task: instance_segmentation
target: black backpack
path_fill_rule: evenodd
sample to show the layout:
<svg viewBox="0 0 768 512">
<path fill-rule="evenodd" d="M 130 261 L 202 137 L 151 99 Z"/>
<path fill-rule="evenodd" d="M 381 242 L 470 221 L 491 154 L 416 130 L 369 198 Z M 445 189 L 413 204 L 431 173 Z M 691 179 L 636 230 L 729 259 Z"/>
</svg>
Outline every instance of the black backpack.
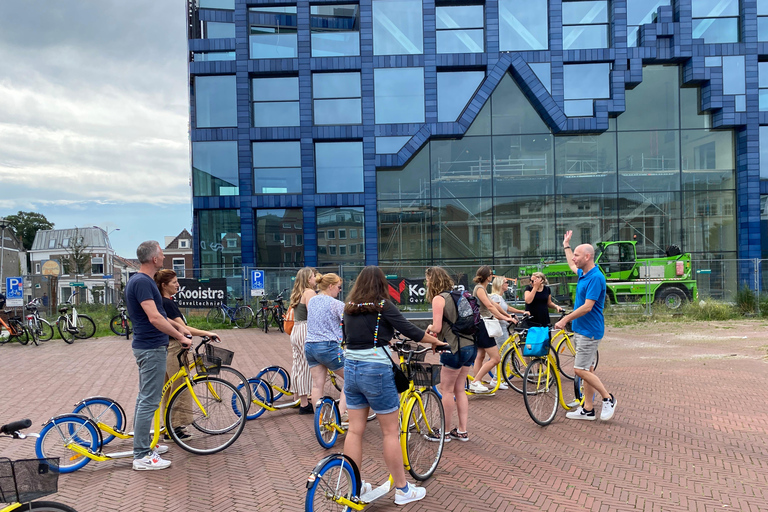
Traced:
<svg viewBox="0 0 768 512">
<path fill-rule="evenodd" d="M 451 291 L 450 295 L 454 302 L 458 314 L 456 322 L 452 322 L 446 318 L 446 320 L 451 327 L 451 329 L 457 336 L 474 340 L 474 336 L 477 332 L 479 323 L 482 322 L 477 298 L 465 290 L 466 291 Z"/>
</svg>

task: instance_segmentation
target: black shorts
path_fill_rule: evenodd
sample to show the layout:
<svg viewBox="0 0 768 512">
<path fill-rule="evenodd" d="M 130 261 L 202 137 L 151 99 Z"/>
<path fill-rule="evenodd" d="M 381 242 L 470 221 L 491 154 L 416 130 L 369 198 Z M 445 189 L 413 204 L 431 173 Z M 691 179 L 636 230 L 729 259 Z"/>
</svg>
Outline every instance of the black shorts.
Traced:
<svg viewBox="0 0 768 512">
<path fill-rule="evenodd" d="M 481 321 L 479 325 L 477 325 L 477 331 L 475 334 L 475 343 L 477 347 L 483 349 L 487 349 L 492 347 L 496 347 L 496 343 L 494 338 L 491 338 L 488 334 L 485 326 L 485 322 Z"/>
</svg>

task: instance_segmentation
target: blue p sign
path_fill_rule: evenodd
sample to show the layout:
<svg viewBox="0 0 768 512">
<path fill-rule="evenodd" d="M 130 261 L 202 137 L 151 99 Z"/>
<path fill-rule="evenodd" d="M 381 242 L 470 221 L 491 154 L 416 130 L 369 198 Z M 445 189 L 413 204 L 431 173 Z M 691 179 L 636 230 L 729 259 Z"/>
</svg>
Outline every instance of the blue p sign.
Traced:
<svg viewBox="0 0 768 512">
<path fill-rule="evenodd" d="M 23 279 L 20 277 L 8 277 L 6 280 L 6 289 L 7 305 L 13 307 L 23 306 Z"/>
<path fill-rule="evenodd" d="M 252 270 L 251 275 L 251 289 L 253 290 L 260 289 L 264 289 L 264 271 L 260 270 Z"/>
</svg>

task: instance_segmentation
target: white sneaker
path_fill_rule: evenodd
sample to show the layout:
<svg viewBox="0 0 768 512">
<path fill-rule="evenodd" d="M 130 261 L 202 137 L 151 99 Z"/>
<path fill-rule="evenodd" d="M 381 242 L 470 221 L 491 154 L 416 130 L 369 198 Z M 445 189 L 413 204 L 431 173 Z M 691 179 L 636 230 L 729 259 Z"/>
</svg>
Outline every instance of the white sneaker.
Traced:
<svg viewBox="0 0 768 512">
<path fill-rule="evenodd" d="M 368 493 L 372 491 L 372 484 L 369 483 L 363 480 L 361 485 L 360 496 L 363 496 Z"/>
<path fill-rule="evenodd" d="M 488 388 L 481 383 L 481 382 L 473 380 L 470 384 L 469 387 L 470 391 L 472 391 L 478 393 L 485 393 L 489 392 L 489 388 Z"/>
<path fill-rule="evenodd" d="M 577 407 L 580 405 L 580 401 L 575 399 L 574 400 L 568 403 L 567 405 L 569 409 Z"/>
<path fill-rule="evenodd" d="M 607 421 L 611 419 L 614 415 L 617 401 L 614 396 L 610 393 L 611 399 L 609 400 L 603 400 L 602 405 L 601 415 L 600 417 L 601 421 Z"/>
<path fill-rule="evenodd" d="M 506 390 L 510 388 L 509 387 L 505 382 L 501 382 L 498 389 L 502 390 Z M 490 382 L 491 389 L 496 387 L 496 385 L 497 381 L 495 379 Z"/>
<path fill-rule="evenodd" d="M 171 464 L 171 461 L 162 459 L 156 452 L 152 452 L 152 453 L 142 458 L 133 460 L 133 470 L 159 470 L 168 468 Z"/>
<path fill-rule="evenodd" d="M 154 448 L 153 452 L 157 454 L 158 455 L 166 453 L 169 449 L 167 445 L 163 445 L 159 444 L 154 447 Z"/>
<path fill-rule="evenodd" d="M 395 505 L 403 505 L 417 501 L 418 501 L 424 498 L 426 494 L 426 490 L 422 487 L 417 487 L 414 485 L 408 484 L 407 488 L 405 492 L 399 489 L 396 490 L 395 500 L 394 501 Z"/>
<path fill-rule="evenodd" d="M 579 420 L 583 420 L 592 421 L 596 420 L 596 417 L 594 409 L 587 413 L 581 406 L 577 410 L 570 412 L 566 413 L 566 418 L 570 419 Z"/>
</svg>

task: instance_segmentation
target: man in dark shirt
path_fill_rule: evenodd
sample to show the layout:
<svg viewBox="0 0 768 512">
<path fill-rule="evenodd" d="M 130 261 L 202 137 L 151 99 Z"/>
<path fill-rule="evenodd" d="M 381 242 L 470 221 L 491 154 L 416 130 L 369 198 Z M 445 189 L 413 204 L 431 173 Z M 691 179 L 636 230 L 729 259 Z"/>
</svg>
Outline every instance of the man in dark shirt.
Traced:
<svg viewBox="0 0 768 512">
<path fill-rule="evenodd" d="M 139 389 L 134 417 L 134 453 L 133 470 L 151 470 L 164 469 L 170 466 L 171 462 L 161 458 L 160 454 L 168 450 L 166 446 L 151 447 L 152 438 L 150 431 L 154 414 L 160 404 L 166 368 L 166 354 L 170 336 L 182 340 L 182 345 L 189 346 L 190 342 L 184 337 L 190 334 L 187 328 L 168 322 L 162 303 L 162 297 L 153 279 L 154 273 L 163 266 L 163 252 L 157 241 L 145 241 L 137 248 L 137 256 L 141 265 L 138 273 L 131 277 L 125 289 L 126 306 L 134 331 L 132 346 L 139 370 Z"/>
</svg>

